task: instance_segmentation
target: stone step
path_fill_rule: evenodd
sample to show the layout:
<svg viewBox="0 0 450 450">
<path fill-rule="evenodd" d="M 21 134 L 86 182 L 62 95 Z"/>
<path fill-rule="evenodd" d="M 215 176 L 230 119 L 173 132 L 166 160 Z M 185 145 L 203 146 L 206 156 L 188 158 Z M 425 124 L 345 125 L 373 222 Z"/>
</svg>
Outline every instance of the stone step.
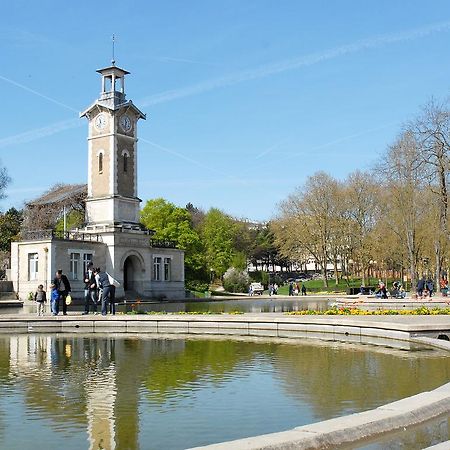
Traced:
<svg viewBox="0 0 450 450">
<path fill-rule="evenodd" d="M 15 292 L 4 292 L 0 291 L 0 301 L 7 300 L 17 300 L 17 297 Z"/>
</svg>

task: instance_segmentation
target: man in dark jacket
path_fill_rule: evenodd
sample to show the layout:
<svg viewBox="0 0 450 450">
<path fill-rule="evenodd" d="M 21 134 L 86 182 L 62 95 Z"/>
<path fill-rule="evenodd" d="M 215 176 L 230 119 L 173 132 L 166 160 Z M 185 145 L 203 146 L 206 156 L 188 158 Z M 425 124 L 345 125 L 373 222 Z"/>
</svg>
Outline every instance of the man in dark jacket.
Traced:
<svg viewBox="0 0 450 450">
<path fill-rule="evenodd" d="M 55 311 L 57 315 L 59 312 L 59 301 L 62 300 L 63 311 L 63 315 L 67 315 L 67 310 L 66 297 L 70 294 L 71 290 L 70 283 L 66 275 L 64 275 L 61 269 L 56 271 L 56 275 L 52 283 L 56 286 L 56 289 L 59 295 L 59 298 L 55 305 Z"/>
<path fill-rule="evenodd" d="M 421 297 L 423 296 L 423 292 L 426 286 L 426 283 L 424 277 L 423 277 L 418 281 L 417 286 L 417 294 L 420 298 Z"/>
<path fill-rule="evenodd" d="M 83 314 L 88 314 L 90 309 L 90 304 L 92 304 L 92 312 L 97 313 L 97 286 L 95 278 L 93 263 L 89 262 L 87 266 L 87 270 L 84 275 L 84 279 L 85 287 L 84 291 L 85 307 Z"/>
<path fill-rule="evenodd" d="M 101 305 L 101 311 L 102 315 L 106 315 L 107 313 L 108 302 L 110 298 L 111 285 L 108 274 L 99 268 L 94 269 L 96 283 L 100 291 Z"/>
</svg>

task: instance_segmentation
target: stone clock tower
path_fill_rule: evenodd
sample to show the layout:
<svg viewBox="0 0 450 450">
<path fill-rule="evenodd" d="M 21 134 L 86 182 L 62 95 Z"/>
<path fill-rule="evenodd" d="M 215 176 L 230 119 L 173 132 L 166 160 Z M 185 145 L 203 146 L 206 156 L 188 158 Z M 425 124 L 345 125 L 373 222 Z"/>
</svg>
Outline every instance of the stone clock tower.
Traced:
<svg viewBox="0 0 450 450">
<path fill-rule="evenodd" d="M 176 299 L 185 298 L 184 270 L 184 251 L 175 247 L 176 243 L 170 241 L 153 239 L 154 231 L 146 229 L 139 221 L 140 203 L 137 190 L 137 124 L 140 119 L 145 119 L 145 115 L 125 96 L 125 77 L 129 72 L 117 67 L 113 61 L 111 66 L 96 71 L 102 76 L 100 97 L 79 116 L 88 118 L 88 194 L 86 200 L 85 226 L 61 233 L 48 230 L 32 234 L 20 241 L 11 243 L 11 270 L 14 288 L 20 298 L 24 298 L 40 284 L 49 287 L 57 269 L 62 269 L 70 280 L 73 298 L 84 299 L 84 274 L 89 261 L 107 272 L 118 281 L 115 297 L 131 299 L 141 298 L 162 299 Z"/>
<path fill-rule="evenodd" d="M 129 72 L 113 65 L 97 71 L 102 77 L 100 97 L 90 107 L 79 115 L 87 118 L 89 122 L 88 143 L 88 196 L 86 202 L 86 224 L 90 227 L 118 225 L 131 228 L 139 227 L 139 206 L 141 201 L 137 195 L 137 124 L 139 119 L 146 119 L 145 115 L 130 100 L 126 101 L 125 90 L 125 77 Z"/>
</svg>

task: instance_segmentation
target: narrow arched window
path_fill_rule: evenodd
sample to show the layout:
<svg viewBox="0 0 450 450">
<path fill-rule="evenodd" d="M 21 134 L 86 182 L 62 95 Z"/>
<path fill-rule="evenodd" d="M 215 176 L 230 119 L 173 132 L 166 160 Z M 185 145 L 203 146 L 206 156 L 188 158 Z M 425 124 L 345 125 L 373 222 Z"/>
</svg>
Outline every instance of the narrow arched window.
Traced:
<svg viewBox="0 0 450 450">
<path fill-rule="evenodd" d="M 126 173 L 128 169 L 128 157 L 127 153 L 124 153 L 123 156 L 123 171 Z"/>
<path fill-rule="evenodd" d="M 99 173 L 102 173 L 103 171 L 103 153 L 99 153 L 98 158 L 98 169 Z"/>
</svg>

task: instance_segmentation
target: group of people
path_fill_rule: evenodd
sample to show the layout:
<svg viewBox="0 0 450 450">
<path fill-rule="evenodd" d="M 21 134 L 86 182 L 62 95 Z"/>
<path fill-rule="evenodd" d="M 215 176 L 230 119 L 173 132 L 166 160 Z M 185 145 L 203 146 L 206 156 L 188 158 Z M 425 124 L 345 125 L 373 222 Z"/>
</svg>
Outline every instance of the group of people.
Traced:
<svg viewBox="0 0 450 450">
<path fill-rule="evenodd" d="M 118 282 L 107 273 L 99 268 L 95 268 L 92 262 L 89 262 L 84 275 L 84 310 L 83 315 L 91 313 L 97 314 L 97 307 L 101 303 L 101 314 L 106 315 L 108 311 L 108 305 L 110 314 L 115 314 L 116 310 L 115 305 L 115 292 Z M 51 291 L 50 298 L 50 307 L 51 313 L 55 316 L 59 314 L 61 303 L 63 315 L 67 315 L 67 307 L 71 302 L 71 286 L 67 277 L 62 270 L 57 270 L 55 277 L 50 287 Z M 37 304 L 37 312 L 38 316 L 43 315 L 47 298 L 46 291 L 41 283 L 35 292 L 34 299 Z"/>
<path fill-rule="evenodd" d="M 91 308 L 95 315 L 97 312 L 97 308 L 98 304 L 101 304 L 101 314 L 106 315 L 108 311 L 108 304 L 109 306 L 109 312 L 114 315 L 116 313 L 115 290 L 118 283 L 114 278 L 105 271 L 103 271 L 99 268 L 94 268 L 93 263 L 89 263 L 84 278 L 85 288 L 84 293 L 85 307 L 83 315 L 89 314 Z"/>
<path fill-rule="evenodd" d="M 378 280 L 378 284 L 375 293 L 369 288 L 367 288 L 363 285 L 361 285 L 360 290 L 360 295 L 366 295 L 367 293 L 371 294 L 375 294 L 376 297 L 382 299 L 388 299 L 390 293 L 390 297 L 396 299 L 404 299 L 406 296 L 406 292 L 401 282 L 397 281 L 393 282 L 391 291 L 389 293 L 385 282 L 381 280 Z"/>
<path fill-rule="evenodd" d="M 297 283 L 290 282 L 289 285 L 289 296 L 295 296 L 300 294 L 306 296 L 307 294 L 307 289 L 304 283 L 301 284 L 301 286 Z"/>
<path fill-rule="evenodd" d="M 433 282 L 429 277 L 426 281 L 425 277 L 422 277 L 422 278 L 418 280 L 416 288 L 416 290 L 418 298 L 422 299 L 426 298 L 430 298 L 433 296 L 434 288 L 434 284 Z"/>
<path fill-rule="evenodd" d="M 277 283 L 272 284 L 271 282 L 268 287 L 269 295 L 270 296 L 277 295 L 278 293 L 278 289 L 279 287 Z"/>
</svg>

